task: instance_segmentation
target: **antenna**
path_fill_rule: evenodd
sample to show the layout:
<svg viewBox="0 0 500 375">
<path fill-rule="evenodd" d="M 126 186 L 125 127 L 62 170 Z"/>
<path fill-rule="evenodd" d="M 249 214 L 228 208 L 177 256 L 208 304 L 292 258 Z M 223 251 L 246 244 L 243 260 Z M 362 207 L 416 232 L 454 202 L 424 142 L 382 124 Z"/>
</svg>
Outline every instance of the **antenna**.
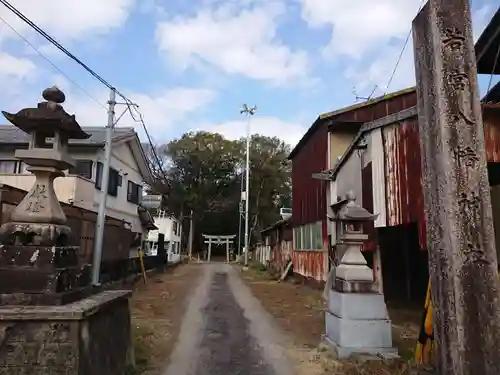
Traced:
<svg viewBox="0 0 500 375">
<path fill-rule="evenodd" d="M 370 100 L 378 87 L 378 85 L 375 85 L 372 91 L 368 97 L 364 97 L 358 96 L 356 89 L 356 87 L 353 87 L 353 91 L 352 92 L 355 96 L 355 101 L 361 100 L 365 100 L 366 101 Z"/>
</svg>

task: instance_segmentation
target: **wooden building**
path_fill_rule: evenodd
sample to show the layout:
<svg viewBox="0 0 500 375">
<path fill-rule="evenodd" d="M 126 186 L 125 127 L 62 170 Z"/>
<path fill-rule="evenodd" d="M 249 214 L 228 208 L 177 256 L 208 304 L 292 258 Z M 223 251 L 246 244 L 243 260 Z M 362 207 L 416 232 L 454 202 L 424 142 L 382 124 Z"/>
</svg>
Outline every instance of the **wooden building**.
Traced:
<svg viewBox="0 0 500 375">
<path fill-rule="evenodd" d="M 327 220 L 330 205 L 349 190 L 353 190 L 360 204 L 368 210 L 380 214 L 373 226 L 366 228 L 370 235 L 370 240 L 364 247 L 364 255 L 380 279 L 380 265 L 384 264 L 383 280 L 391 287 L 384 288 L 388 297 L 423 298 L 428 277 L 427 271 L 426 234 L 421 176 L 421 162 L 415 88 L 410 88 L 332 112 L 320 115 L 289 156 L 292 161 L 293 255 L 294 271 L 302 276 L 320 281 L 325 281 L 334 256 L 335 232 Z M 495 223 L 497 243 L 500 249 L 500 82 L 483 98 L 483 116 L 485 141 Z M 479 74 L 500 74 L 500 7 L 475 45 Z"/>
<path fill-rule="evenodd" d="M 329 181 L 311 178 L 315 174 L 327 172 L 333 168 L 349 146 L 364 123 L 378 119 L 416 105 L 416 91 L 412 88 L 387 95 L 321 115 L 317 119 L 291 153 L 289 158 L 292 162 L 292 203 L 293 251 L 292 255 L 294 273 L 300 276 L 322 282 L 326 281 L 330 266 L 331 258 L 329 252 L 334 242 L 331 241 L 332 225 L 327 221 L 328 207 L 336 198 L 335 186 Z"/>
<path fill-rule="evenodd" d="M 261 231 L 261 236 L 263 240 L 257 247 L 256 252 L 256 260 L 265 265 L 270 265 L 276 269 L 283 270 L 286 266 L 289 260 L 292 259 L 292 244 L 293 236 L 291 219 L 281 219 L 271 226 Z"/>
</svg>

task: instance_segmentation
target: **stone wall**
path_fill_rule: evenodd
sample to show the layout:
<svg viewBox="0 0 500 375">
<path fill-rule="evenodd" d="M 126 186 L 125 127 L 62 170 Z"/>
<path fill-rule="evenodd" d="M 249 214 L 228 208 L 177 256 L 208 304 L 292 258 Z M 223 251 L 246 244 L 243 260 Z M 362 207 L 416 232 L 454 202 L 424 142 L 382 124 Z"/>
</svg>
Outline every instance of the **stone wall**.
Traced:
<svg viewBox="0 0 500 375">
<path fill-rule="evenodd" d="M 105 291 L 89 298 L 65 306 L 48 306 L 10 307 L 0 308 L 0 375 L 78 375 L 102 374 L 111 375 L 123 375 L 125 371 L 127 350 L 130 340 L 130 316 L 128 303 L 129 291 Z"/>
</svg>

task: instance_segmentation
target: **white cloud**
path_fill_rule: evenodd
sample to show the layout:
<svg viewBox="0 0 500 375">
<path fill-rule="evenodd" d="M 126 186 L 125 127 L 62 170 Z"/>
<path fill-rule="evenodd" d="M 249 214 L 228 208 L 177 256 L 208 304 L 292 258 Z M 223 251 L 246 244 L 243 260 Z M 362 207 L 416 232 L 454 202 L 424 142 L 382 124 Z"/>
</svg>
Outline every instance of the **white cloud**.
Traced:
<svg viewBox="0 0 500 375">
<path fill-rule="evenodd" d="M 260 116 L 256 114 L 251 120 L 251 134 L 259 134 L 272 137 L 276 137 L 291 145 L 293 148 L 303 136 L 307 129 L 307 127 L 297 123 L 285 121 L 273 116 Z M 247 123 L 244 118 L 240 120 L 234 120 L 216 124 L 206 124 L 200 127 L 204 130 L 219 133 L 230 139 L 239 139 L 246 136 L 246 129 Z"/>
<path fill-rule="evenodd" d="M 208 105 L 216 97 L 215 93 L 209 90 L 178 87 L 154 94 L 136 93 L 124 93 L 139 106 L 139 110 L 142 115 L 148 131 L 155 142 L 165 142 L 168 135 L 177 123 L 187 119 L 190 115 Z M 69 101 L 65 107 L 69 113 L 74 113 L 81 126 L 106 126 L 107 116 L 106 110 L 90 99 L 77 95 L 72 98 L 67 95 Z M 135 128 L 142 141 L 147 141 L 142 125 L 134 120 L 128 112 L 119 120 L 117 126 L 131 126 Z M 115 111 L 117 118 L 127 108 L 123 105 L 117 105 Z M 107 94 L 103 93 L 97 97 L 102 103 L 106 103 Z M 136 119 L 141 118 L 133 112 Z M 118 98 L 117 102 L 124 102 Z"/>
<path fill-rule="evenodd" d="M 72 0 L 68 1 L 50 0 L 39 1 L 23 0 L 10 0 L 11 4 L 57 40 L 68 40 L 106 33 L 115 28 L 122 26 L 127 19 L 134 5 L 135 0 Z M 31 28 L 5 7 L 0 7 L 0 16 L 25 37 Z M 4 23 L 0 22 L 0 41 L 15 35 Z"/>
<path fill-rule="evenodd" d="M 393 38 L 403 37 L 408 33 L 412 20 L 415 16 L 422 0 L 380 0 L 376 1 L 370 0 L 302 0 L 302 18 L 312 27 L 329 27 L 332 31 L 331 39 L 324 52 L 331 57 L 341 54 L 353 58 L 360 58 L 369 51 L 377 49 L 379 43 L 384 43 Z"/>
<path fill-rule="evenodd" d="M 355 84 L 357 90 L 365 94 L 370 92 L 376 84 L 378 86 L 375 96 L 382 94 L 384 92 L 392 92 L 415 85 L 415 74 L 413 48 L 413 42 L 411 36 L 407 44 L 388 89 L 387 85 L 395 67 L 402 50 L 404 43 L 410 29 L 411 22 L 416 14 L 413 14 L 410 21 L 408 21 L 406 31 L 400 38 L 398 43 L 391 43 L 388 37 L 385 41 L 381 40 L 377 51 L 372 52 L 364 59 L 357 60 L 352 62 L 345 72 L 345 76 Z M 473 11 L 473 26 L 474 38 L 477 39 L 490 20 L 493 8 L 489 5 L 485 5 Z"/>
<path fill-rule="evenodd" d="M 26 78 L 32 74 L 36 71 L 36 66 L 31 60 L 23 58 L 18 58 L 4 52 L 0 52 L 0 77 L 6 78 L 13 77 L 18 79 L 22 79 Z"/>
<path fill-rule="evenodd" d="M 277 20 L 285 11 L 285 6 L 278 2 L 270 2 L 255 4 L 250 8 L 242 7 L 241 3 L 212 7 L 206 6 L 193 17 L 176 17 L 171 20 L 158 24 L 156 33 L 159 49 L 167 54 L 168 60 L 173 62 L 182 69 L 196 66 L 201 63 L 215 67 L 229 74 L 245 76 L 256 80 L 269 81 L 276 84 L 284 84 L 296 79 L 307 76 L 309 68 L 308 58 L 305 52 L 292 50 L 277 38 Z"/>
<path fill-rule="evenodd" d="M 146 124 L 148 131 L 156 142 L 165 142 L 168 135 L 179 122 L 185 120 L 195 112 L 201 110 L 216 98 L 216 92 L 203 88 L 174 87 L 153 94 L 125 91 L 124 94 L 139 106 L 140 111 Z M 46 80 L 44 87 L 55 84 L 66 94 L 66 101 L 63 105 L 67 112 L 74 115 L 81 126 L 106 126 L 107 120 L 107 102 L 109 98 L 109 93 L 102 89 L 88 91 L 92 98 L 81 91 L 61 76 L 53 76 Z M 20 108 L 33 106 L 41 100 L 41 90 L 37 91 L 32 89 L 26 90 L 30 94 L 12 98 L 11 102 L 4 100 L 3 108 L 16 113 Z M 135 127 L 142 141 L 147 141 L 141 124 L 135 121 L 128 112 L 118 121 L 117 126 Z M 124 105 L 118 104 L 115 108 L 116 119 L 120 116 L 126 108 Z M 117 97 L 116 101 L 123 103 L 122 99 Z M 135 118 L 140 118 L 134 112 Z"/>
</svg>

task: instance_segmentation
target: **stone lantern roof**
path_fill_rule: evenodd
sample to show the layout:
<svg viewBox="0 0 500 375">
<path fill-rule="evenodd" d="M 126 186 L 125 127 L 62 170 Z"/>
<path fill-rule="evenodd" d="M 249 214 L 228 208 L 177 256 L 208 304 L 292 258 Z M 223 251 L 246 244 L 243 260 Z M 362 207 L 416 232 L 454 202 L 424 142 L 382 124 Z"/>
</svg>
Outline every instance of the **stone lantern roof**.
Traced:
<svg viewBox="0 0 500 375">
<path fill-rule="evenodd" d="M 355 194 L 351 191 L 349 191 L 344 199 L 338 200 L 335 204 L 331 205 L 331 207 L 335 214 L 335 217 L 330 220 L 335 221 L 355 221 L 366 222 L 375 221 L 380 214 L 373 214 L 364 208 L 360 206 L 355 202 L 356 198 Z"/>
<path fill-rule="evenodd" d="M 5 118 L 17 127 L 27 133 L 30 134 L 36 131 L 42 133 L 47 137 L 53 136 L 58 132 L 62 133 L 66 138 L 79 139 L 89 139 L 90 135 L 83 131 L 73 115 L 68 114 L 61 105 L 65 100 L 65 94 L 55 86 L 44 90 L 42 96 L 46 101 L 39 103 L 36 108 L 26 108 L 22 109 L 15 114 L 2 111 Z"/>
</svg>

